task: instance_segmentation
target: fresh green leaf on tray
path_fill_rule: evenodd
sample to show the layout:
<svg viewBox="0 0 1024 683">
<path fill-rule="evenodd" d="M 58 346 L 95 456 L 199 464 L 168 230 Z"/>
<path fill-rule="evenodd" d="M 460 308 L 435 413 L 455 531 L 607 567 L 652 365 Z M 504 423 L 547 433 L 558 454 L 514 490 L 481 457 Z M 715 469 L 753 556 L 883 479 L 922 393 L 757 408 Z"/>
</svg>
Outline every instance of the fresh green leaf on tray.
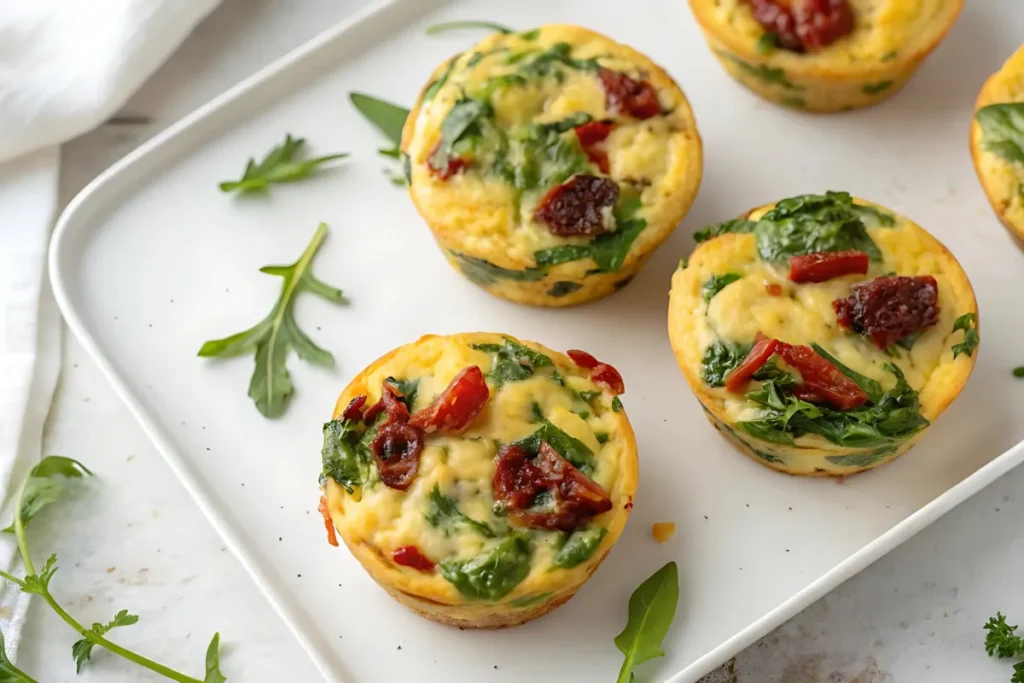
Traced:
<svg viewBox="0 0 1024 683">
<path fill-rule="evenodd" d="M 219 186 L 222 192 L 232 192 L 237 191 L 243 193 L 262 191 L 268 189 L 271 184 L 297 181 L 309 176 L 316 168 L 331 161 L 348 157 L 345 153 L 334 154 L 303 160 L 295 158 L 305 145 L 304 138 L 293 138 L 289 133 L 282 144 L 274 147 L 258 165 L 254 158 L 250 158 L 241 179 L 237 181 L 223 181 Z"/>
</svg>

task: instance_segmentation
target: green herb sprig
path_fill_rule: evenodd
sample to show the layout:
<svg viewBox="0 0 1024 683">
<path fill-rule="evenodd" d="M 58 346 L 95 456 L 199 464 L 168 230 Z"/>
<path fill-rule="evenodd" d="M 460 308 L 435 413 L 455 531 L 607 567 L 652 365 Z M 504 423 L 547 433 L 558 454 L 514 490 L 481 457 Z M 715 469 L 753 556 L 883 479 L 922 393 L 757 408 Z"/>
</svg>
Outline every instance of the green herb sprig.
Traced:
<svg viewBox="0 0 1024 683">
<path fill-rule="evenodd" d="M 248 162 L 241 179 L 237 181 L 224 181 L 219 184 L 220 191 L 227 193 L 237 191 L 241 193 L 259 192 L 267 190 L 271 184 L 298 181 L 310 175 L 317 167 L 334 160 L 345 158 L 348 154 L 340 153 L 304 160 L 297 160 L 296 156 L 305 145 L 305 139 L 293 137 L 288 133 L 284 142 L 271 150 L 258 165 L 253 157 Z"/>
<path fill-rule="evenodd" d="M 633 683 L 635 679 L 634 669 L 645 662 L 663 656 L 662 642 L 670 627 L 675 615 L 679 595 L 677 566 L 675 562 L 669 562 L 641 584 L 630 597 L 627 623 L 624 629 L 614 640 L 616 646 L 625 656 L 616 683 Z"/>
<path fill-rule="evenodd" d="M 57 601 L 50 591 L 50 584 L 57 570 L 57 555 L 51 554 L 38 572 L 35 567 L 27 540 L 26 527 L 30 520 L 49 505 L 60 501 L 67 492 L 69 482 L 92 474 L 85 466 L 76 460 L 60 456 L 48 456 L 34 467 L 18 491 L 13 524 L 6 530 L 14 534 L 26 574 L 21 579 L 0 569 L 0 576 L 18 586 L 23 592 L 38 595 L 58 616 L 82 637 L 71 648 L 78 673 L 89 660 L 95 647 L 99 647 L 177 683 L 225 683 L 226 679 L 219 670 L 219 633 L 213 636 L 206 653 L 206 675 L 201 680 L 179 672 L 110 641 L 105 635 L 114 628 L 131 626 L 139 620 L 138 616 L 121 609 L 108 624 L 94 623 L 91 628 L 83 625 L 68 613 Z M 37 683 L 34 679 L 18 669 L 8 659 L 0 637 L 0 680 L 21 683 Z"/>
<path fill-rule="evenodd" d="M 300 328 L 294 316 L 295 302 L 301 292 L 309 292 L 336 304 L 348 303 L 340 290 L 316 278 L 311 271 L 312 262 L 327 233 L 327 226 L 322 222 L 316 230 L 310 243 L 296 262 L 289 265 L 264 266 L 260 271 L 283 278 L 281 293 L 270 313 L 252 328 L 226 338 L 206 341 L 197 354 L 202 357 L 232 357 L 251 353 L 255 353 L 255 366 L 248 393 L 261 413 L 270 419 L 281 416 L 294 389 L 286 364 L 289 351 L 293 349 L 301 359 L 318 366 L 330 368 L 334 367 L 334 359 L 331 353 L 317 346 Z"/>
<path fill-rule="evenodd" d="M 997 612 L 996 616 L 991 618 L 983 627 L 986 632 L 985 647 L 989 656 L 1000 658 L 1019 657 L 1024 655 L 1024 638 L 1016 634 L 1017 626 L 1008 624 L 1002 614 Z M 1024 661 L 1016 663 L 1013 668 L 1014 673 L 1009 683 L 1024 683 Z"/>
</svg>

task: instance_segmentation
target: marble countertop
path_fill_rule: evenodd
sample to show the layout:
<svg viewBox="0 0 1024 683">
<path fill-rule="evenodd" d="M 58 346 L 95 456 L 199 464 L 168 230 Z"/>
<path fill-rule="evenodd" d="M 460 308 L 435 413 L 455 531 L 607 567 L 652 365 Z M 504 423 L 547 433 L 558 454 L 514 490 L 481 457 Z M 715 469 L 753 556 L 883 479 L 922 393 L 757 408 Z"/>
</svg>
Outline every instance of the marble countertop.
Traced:
<svg viewBox="0 0 1024 683">
<path fill-rule="evenodd" d="M 319 681 L 312 664 L 211 528 L 80 346 L 66 337 L 63 372 L 46 430 L 45 451 L 70 455 L 87 463 L 99 476 L 72 504 L 74 514 L 47 514 L 33 530 L 36 553 L 59 552 L 62 565 L 53 586 L 65 606 L 84 622 L 105 621 L 122 607 L 142 615 L 138 626 L 118 632 L 118 641 L 194 675 L 200 671 L 206 646 L 214 630 L 222 633 L 222 667 L 229 680 L 250 682 Z M 704 683 L 879 683 L 928 681 L 932 683 L 1004 683 L 1010 679 L 1010 664 L 990 661 L 984 652 L 981 626 L 997 609 L 1024 621 L 1024 592 L 1018 588 L 1024 562 L 1024 468 L 1019 468 L 738 656 L 731 664 L 706 678 Z M 368 0 L 226 0 L 111 121 L 62 148 L 61 206 L 108 165 L 192 109 L 364 5 Z M 100 651 L 81 675 L 75 675 L 70 646 L 77 637 L 37 600 L 30 611 L 18 663 L 46 683 L 159 680 Z"/>
</svg>

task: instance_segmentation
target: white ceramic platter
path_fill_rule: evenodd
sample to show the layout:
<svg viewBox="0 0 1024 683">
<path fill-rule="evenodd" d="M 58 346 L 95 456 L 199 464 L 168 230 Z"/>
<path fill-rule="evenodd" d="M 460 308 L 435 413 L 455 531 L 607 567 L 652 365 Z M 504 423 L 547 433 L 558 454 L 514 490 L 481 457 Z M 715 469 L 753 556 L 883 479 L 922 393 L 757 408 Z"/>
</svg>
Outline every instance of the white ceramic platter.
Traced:
<svg viewBox="0 0 1024 683">
<path fill-rule="evenodd" d="M 1024 437 L 1024 385 L 1009 370 L 1024 363 L 1019 293 L 1024 290 L 1024 258 L 992 216 L 972 171 L 966 143 L 973 99 L 982 82 L 1024 38 L 1024 17 L 1013 0 L 969 3 L 953 32 L 905 91 L 875 109 L 835 116 L 802 115 L 763 103 L 728 79 L 713 60 L 683 0 L 583 0 L 451 3 L 396 0 L 328 33 L 204 107 L 116 164 L 73 201 L 60 221 L 50 253 L 54 288 L 69 326 L 95 358 L 184 484 L 331 681 L 612 681 L 622 659 L 611 641 L 624 624 L 628 596 L 638 583 L 671 558 L 681 566 L 681 601 L 663 659 L 646 666 L 642 680 L 692 682 L 1023 460 L 1024 450 L 1011 447 Z M 428 332 L 449 333 L 470 330 L 504 331 L 561 349 L 583 347 L 618 367 L 626 379 L 625 404 L 638 435 L 642 464 L 636 505 L 625 535 L 600 570 L 571 603 L 535 623 L 502 632 L 459 631 L 422 620 L 395 603 L 373 584 L 346 550 L 328 547 L 317 510 L 320 430 L 346 380 L 383 352 Z M 387 162 L 373 153 L 384 141 L 348 104 L 348 91 L 362 90 L 408 106 L 435 64 L 482 37 L 474 31 L 427 38 L 424 26 L 453 18 L 489 19 L 522 29 L 550 22 L 582 23 L 647 52 L 680 82 L 694 106 L 705 146 L 705 181 L 690 215 L 629 287 L 600 303 L 569 310 L 537 310 L 499 301 L 462 279 L 448 267 L 404 193 L 383 176 Z M 975 284 L 983 318 L 980 360 L 964 393 L 912 453 L 877 471 L 839 482 L 777 475 L 734 451 L 709 427 L 676 366 L 665 332 L 668 281 L 694 230 L 776 198 L 828 189 L 847 190 L 890 206 L 932 230 L 957 255 Z M 264 264 L 292 262 L 321 220 L 332 232 L 314 267 L 319 277 L 344 289 L 354 303 L 343 310 L 309 296 L 299 301 L 297 315 L 312 337 L 334 352 L 339 370 L 327 371 L 289 360 L 297 392 L 283 419 L 264 420 L 246 396 L 252 359 L 207 362 L 195 357 L 201 342 L 245 329 L 268 313 L 280 282 L 257 271 Z M 309 138 L 312 153 L 351 151 L 350 163 L 262 198 L 223 196 L 216 183 L 237 176 L 249 155 L 262 155 L 288 132 Z M 673 520 L 679 532 L 663 546 L 651 539 L 650 524 Z"/>
</svg>

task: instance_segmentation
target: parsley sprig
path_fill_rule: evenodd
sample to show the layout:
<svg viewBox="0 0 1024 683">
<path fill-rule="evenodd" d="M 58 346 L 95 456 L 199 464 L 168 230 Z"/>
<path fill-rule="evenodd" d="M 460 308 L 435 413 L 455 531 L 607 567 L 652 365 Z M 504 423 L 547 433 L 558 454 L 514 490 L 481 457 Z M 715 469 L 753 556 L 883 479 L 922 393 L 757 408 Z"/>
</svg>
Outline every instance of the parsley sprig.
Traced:
<svg viewBox="0 0 1024 683">
<path fill-rule="evenodd" d="M 14 521 L 10 528 L 3 530 L 14 534 L 26 574 L 21 579 L 0 569 L 0 576 L 18 586 L 23 592 L 38 595 L 58 616 L 82 637 L 71 648 L 77 671 L 81 671 L 97 646 L 173 681 L 181 683 L 225 683 L 226 679 L 219 671 L 219 634 L 214 634 L 206 654 L 206 674 L 201 680 L 182 673 L 121 646 L 107 639 L 106 634 L 114 628 L 134 625 L 140 617 L 121 609 L 110 622 L 86 627 L 69 614 L 57 601 L 50 591 L 50 584 L 57 570 L 57 555 L 51 554 L 37 572 L 27 541 L 26 528 L 28 522 L 44 508 L 59 501 L 67 491 L 69 482 L 92 474 L 84 465 L 73 459 L 60 456 L 48 456 L 33 468 L 19 490 L 16 500 Z M 27 683 L 37 682 L 15 666 L 7 657 L 0 637 L 0 680 Z"/>
<path fill-rule="evenodd" d="M 275 146 L 258 165 L 254 158 L 250 158 L 241 179 L 237 181 L 224 181 L 219 184 L 220 190 L 226 193 L 236 191 L 244 193 L 264 191 L 273 183 L 293 182 L 307 177 L 319 166 L 331 161 L 347 157 L 345 153 L 334 154 L 305 160 L 297 160 L 296 156 L 304 146 L 306 139 L 293 137 L 289 133 L 281 145 Z"/>
<path fill-rule="evenodd" d="M 1004 658 L 1024 656 L 1024 637 L 1016 635 L 1017 626 L 1008 624 L 1002 614 L 997 612 L 996 616 L 990 619 L 983 627 L 986 632 L 985 647 L 989 656 Z M 1014 664 L 1014 673 L 1009 683 L 1024 683 L 1024 661 Z"/>
<path fill-rule="evenodd" d="M 232 357 L 254 352 L 256 362 L 248 393 L 261 413 L 266 417 L 275 418 L 282 415 L 294 388 L 286 364 L 286 358 L 293 348 L 300 358 L 318 366 L 330 368 L 334 367 L 333 355 L 315 344 L 300 328 L 294 316 L 295 301 L 301 292 L 310 292 L 334 303 L 343 304 L 347 302 L 340 289 L 331 286 L 316 278 L 311 271 L 311 264 L 327 233 L 327 226 L 321 222 L 306 249 L 295 263 L 287 265 L 264 266 L 260 271 L 283 278 L 280 296 L 269 314 L 253 327 L 231 336 L 205 342 L 197 354 L 202 357 Z"/>
</svg>

